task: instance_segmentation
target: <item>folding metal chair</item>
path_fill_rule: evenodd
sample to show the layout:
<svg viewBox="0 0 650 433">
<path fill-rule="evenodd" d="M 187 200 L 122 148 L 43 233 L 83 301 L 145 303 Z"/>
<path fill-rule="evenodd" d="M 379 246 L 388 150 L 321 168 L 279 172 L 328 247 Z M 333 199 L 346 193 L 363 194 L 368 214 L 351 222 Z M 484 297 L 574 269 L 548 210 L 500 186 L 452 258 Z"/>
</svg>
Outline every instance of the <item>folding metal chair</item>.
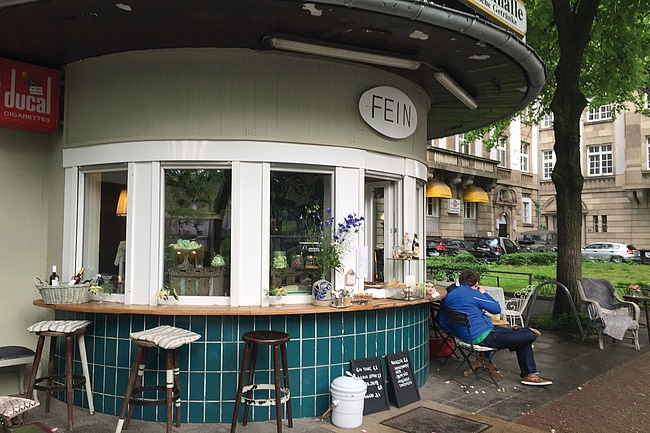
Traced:
<svg viewBox="0 0 650 433">
<path fill-rule="evenodd" d="M 499 385 L 489 370 L 489 365 L 492 361 L 492 358 L 498 349 L 479 345 L 471 343 L 473 337 L 471 331 L 471 325 L 468 314 L 447 307 L 446 312 L 449 323 L 452 324 L 451 333 L 454 337 L 456 346 L 463 360 L 456 369 L 456 374 L 466 364 L 473 373 L 473 378 L 470 384 L 479 379 L 492 383 L 499 389 Z M 453 325 L 466 328 L 469 336 L 470 343 L 466 342 L 457 335 L 454 331 Z"/>
<path fill-rule="evenodd" d="M 444 358 L 443 365 L 451 358 L 458 357 L 456 350 L 456 345 L 451 343 L 453 340 L 453 336 L 451 335 L 443 328 L 439 324 L 438 318 L 440 310 L 441 304 L 440 302 L 430 302 L 430 327 L 434 337 L 442 339 L 442 344 L 430 355 L 433 357 Z M 446 356 L 435 356 L 444 349 L 450 353 Z"/>
</svg>

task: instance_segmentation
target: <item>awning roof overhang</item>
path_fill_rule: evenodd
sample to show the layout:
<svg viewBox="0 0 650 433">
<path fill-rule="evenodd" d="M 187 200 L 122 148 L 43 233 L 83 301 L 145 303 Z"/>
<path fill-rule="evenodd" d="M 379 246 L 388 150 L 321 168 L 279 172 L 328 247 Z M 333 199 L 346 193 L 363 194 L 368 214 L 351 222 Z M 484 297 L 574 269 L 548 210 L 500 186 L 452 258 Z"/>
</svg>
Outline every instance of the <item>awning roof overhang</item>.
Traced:
<svg viewBox="0 0 650 433">
<path fill-rule="evenodd" d="M 450 187 L 444 183 L 438 180 L 431 180 L 427 182 L 426 191 L 426 197 L 439 198 L 452 198 L 452 195 Z"/>
<path fill-rule="evenodd" d="M 469 186 L 465 191 L 463 195 L 463 200 L 466 202 L 489 203 L 489 199 L 488 195 L 485 190 L 480 187 L 476 186 Z"/>
<path fill-rule="evenodd" d="M 414 0 L 370 1 L 346 0 L 325 0 L 313 3 L 295 0 L 142 0 L 115 3 L 97 0 L 0 0 L 0 57 L 59 69 L 72 62 L 96 56 L 139 50 L 212 47 L 275 51 L 265 40 L 272 35 L 280 33 L 324 44 L 337 44 L 363 51 L 384 53 L 412 59 L 422 63 L 415 71 L 387 66 L 375 66 L 406 78 L 419 85 L 429 96 L 431 104 L 427 117 L 427 138 L 431 139 L 468 131 L 490 124 L 524 108 L 539 94 L 546 79 L 545 67 L 538 55 L 515 34 L 480 16 L 457 0 L 442 2 Z M 435 78 L 441 70 L 476 102 L 477 108 L 472 111 Z M 314 56 L 310 54 L 294 54 L 300 56 Z"/>
</svg>

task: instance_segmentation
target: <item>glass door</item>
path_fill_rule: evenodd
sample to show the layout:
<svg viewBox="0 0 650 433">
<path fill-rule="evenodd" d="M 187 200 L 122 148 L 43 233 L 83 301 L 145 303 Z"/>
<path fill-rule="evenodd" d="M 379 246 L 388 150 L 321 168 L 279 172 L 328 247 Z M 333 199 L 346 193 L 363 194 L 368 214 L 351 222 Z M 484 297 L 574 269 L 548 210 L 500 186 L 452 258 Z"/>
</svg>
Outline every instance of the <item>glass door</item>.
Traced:
<svg viewBox="0 0 650 433">
<path fill-rule="evenodd" d="M 395 191 L 396 182 L 384 181 L 366 181 L 366 206 L 365 213 L 367 217 L 367 244 L 370 248 L 368 264 L 368 280 L 375 282 L 388 282 L 399 277 L 391 262 L 385 259 L 392 257 L 393 248 L 397 245 L 397 238 L 399 223 L 399 215 Z"/>
</svg>

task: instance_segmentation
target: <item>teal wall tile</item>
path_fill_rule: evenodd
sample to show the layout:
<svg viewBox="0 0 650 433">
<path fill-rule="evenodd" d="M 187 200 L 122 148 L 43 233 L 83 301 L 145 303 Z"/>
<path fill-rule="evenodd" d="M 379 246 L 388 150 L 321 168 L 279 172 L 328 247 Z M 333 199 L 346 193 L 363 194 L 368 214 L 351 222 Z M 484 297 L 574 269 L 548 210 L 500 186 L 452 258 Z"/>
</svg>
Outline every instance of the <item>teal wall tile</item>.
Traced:
<svg viewBox="0 0 650 433">
<path fill-rule="evenodd" d="M 330 329 L 329 318 L 330 314 L 316 314 L 316 333 L 317 337 L 325 337 L 329 336 Z"/>
<path fill-rule="evenodd" d="M 310 367 L 316 365 L 316 344 L 315 339 L 311 338 L 309 339 L 304 339 L 300 342 L 301 346 L 300 352 L 301 358 L 300 364 L 295 367 Z M 294 367 L 294 364 L 292 360 L 295 357 L 289 357 L 289 364 L 290 368 Z M 292 352 L 294 345 L 293 347 L 290 342 L 288 349 Z"/>
<path fill-rule="evenodd" d="M 209 372 L 205 374 L 205 400 L 221 400 L 221 373 L 211 373 Z"/>
</svg>

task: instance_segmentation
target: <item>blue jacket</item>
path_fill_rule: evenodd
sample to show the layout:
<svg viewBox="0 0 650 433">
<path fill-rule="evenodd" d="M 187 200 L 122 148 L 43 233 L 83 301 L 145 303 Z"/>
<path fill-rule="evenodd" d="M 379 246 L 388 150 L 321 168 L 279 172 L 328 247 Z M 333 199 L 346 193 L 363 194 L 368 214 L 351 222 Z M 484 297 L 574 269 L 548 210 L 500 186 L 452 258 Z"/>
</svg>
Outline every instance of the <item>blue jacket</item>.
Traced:
<svg viewBox="0 0 650 433">
<path fill-rule="evenodd" d="M 446 308 L 450 308 L 462 312 L 468 313 L 471 327 L 471 333 L 472 339 L 476 339 L 487 331 L 491 331 L 494 327 L 490 319 L 484 312 L 484 310 L 492 314 L 498 314 L 502 311 L 499 303 L 486 293 L 482 293 L 466 285 L 461 285 L 452 291 L 442 300 L 439 316 L 439 325 L 450 332 L 452 326 L 448 321 L 446 312 Z M 469 343 L 469 336 L 467 328 L 453 325 L 453 333 L 465 341 Z"/>
</svg>

